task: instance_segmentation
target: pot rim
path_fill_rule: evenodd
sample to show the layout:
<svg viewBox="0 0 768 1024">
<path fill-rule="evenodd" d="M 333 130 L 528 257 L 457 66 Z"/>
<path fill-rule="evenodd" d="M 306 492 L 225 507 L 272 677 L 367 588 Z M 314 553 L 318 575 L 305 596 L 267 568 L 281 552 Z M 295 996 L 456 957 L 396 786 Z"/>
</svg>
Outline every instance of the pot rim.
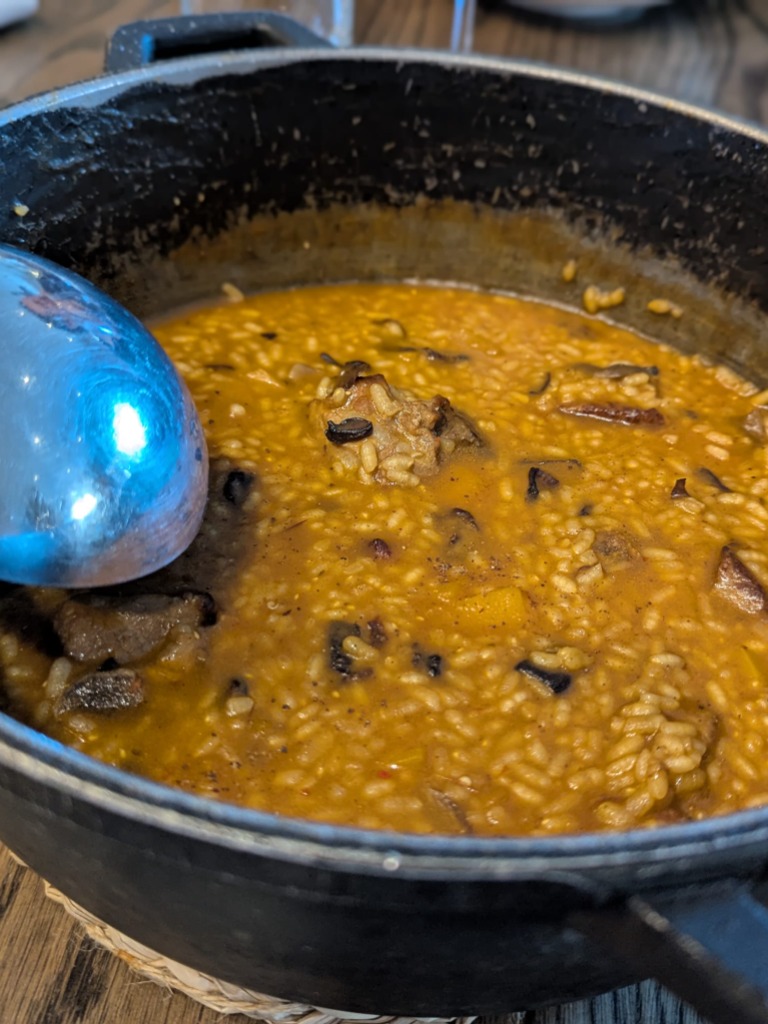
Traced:
<svg viewBox="0 0 768 1024">
<path fill-rule="evenodd" d="M 435 64 L 473 71 L 482 70 L 552 81 L 627 99 L 709 124 L 713 127 L 742 135 L 768 146 L 768 130 L 749 120 L 601 76 L 562 68 L 542 62 L 478 54 L 460 54 L 433 49 L 382 47 L 368 47 L 307 49 L 290 47 L 226 52 L 168 59 L 126 71 L 106 73 L 26 98 L 0 110 L 0 130 L 17 121 L 36 113 L 70 107 L 97 107 L 117 95 L 148 80 L 169 85 L 185 85 L 218 74 L 244 74 L 265 68 L 308 62 L 378 62 L 399 65 L 401 69 L 417 64 Z"/>
<path fill-rule="evenodd" d="M 477 837 L 410 834 L 368 830 L 285 817 L 196 796 L 104 764 L 0 713 L 0 767 L 55 791 L 65 799 L 87 805 L 143 825 L 205 841 L 211 845 L 301 863 L 379 875 L 394 874 L 429 878 L 451 871 L 451 880 L 512 880 L 556 872 L 588 872 L 592 869 L 650 869 L 655 876 L 664 864 L 699 861 L 718 854 L 736 858 L 740 849 L 746 858 L 758 848 L 768 849 L 768 806 L 682 824 L 618 832 L 566 834 L 549 837 Z M 220 75 L 235 74 L 309 61 L 395 63 L 404 72 L 409 65 L 438 63 L 471 72 L 481 70 L 541 79 L 619 97 L 740 135 L 768 148 L 768 132 L 750 122 L 607 79 L 530 62 L 475 55 L 459 55 L 439 51 L 367 47 L 353 50 L 275 49 L 178 58 L 115 74 L 107 74 L 20 101 L 0 112 L 0 131 L 32 115 L 70 107 L 97 107 L 125 91 L 149 81 L 177 86 Z"/>
</svg>

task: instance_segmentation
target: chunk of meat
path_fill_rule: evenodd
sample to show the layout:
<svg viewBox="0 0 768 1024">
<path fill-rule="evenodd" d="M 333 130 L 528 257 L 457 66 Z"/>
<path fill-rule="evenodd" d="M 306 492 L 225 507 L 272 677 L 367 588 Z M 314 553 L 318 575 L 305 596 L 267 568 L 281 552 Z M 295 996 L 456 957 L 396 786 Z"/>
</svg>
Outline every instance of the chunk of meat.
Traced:
<svg viewBox="0 0 768 1024">
<path fill-rule="evenodd" d="M 640 547 L 634 537 L 626 530 L 616 529 L 597 531 L 593 545 L 593 549 L 599 558 L 604 570 L 619 568 L 629 564 L 640 556 Z"/>
<path fill-rule="evenodd" d="M 351 469 L 358 469 L 362 464 L 378 483 L 415 484 L 421 478 L 435 474 L 443 461 L 459 449 L 482 446 L 483 441 L 478 431 L 468 418 L 453 408 L 449 400 L 439 395 L 427 400 L 420 399 L 409 391 L 392 386 L 381 373 L 365 376 L 358 372 L 357 365 L 353 375 L 344 369 L 334 382 L 337 386 L 329 397 L 313 401 L 310 412 L 312 421 L 334 445 L 334 456 Z M 371 445 L 363 454 L 360 443 Z"/>
<path fill-rule="evenodd" d="M 207 593 L 187 592 L 180 595 L 150 594 L 123 596 L 107 595 L 96 592 L 78 595 L 67 600 L 56 613 L 54 624 L 67 655 L 81 662 L 94 661 L 101 662 L 111 657 L 119 664 L 131 663 L 141 659 L 161 646 L 174 627 L 182 625 L 194 628 L 212 625 L 216 618 L 215 605 Z"/>
<path fill-rule="evenodd" d="M 143 703 L 145 699 L 143 681 L 135 671 L 128 669 L 114 669 L 90 673 L 82 677 L 64 690 L 56 705 L 56 714 L 61 715 L 76 711 L 94 712 L 104 714 L 136 707 Z"/>
<path fill-rule="evenodd" d="M 714 589 L 742 611 L 748 614 L 757 614 L 765 611 L 768 604 L 765 589 L 743 562 L 738 557 L 731 547 L 727 545 L 722 548 L 716 572 Z"/>
</svg>

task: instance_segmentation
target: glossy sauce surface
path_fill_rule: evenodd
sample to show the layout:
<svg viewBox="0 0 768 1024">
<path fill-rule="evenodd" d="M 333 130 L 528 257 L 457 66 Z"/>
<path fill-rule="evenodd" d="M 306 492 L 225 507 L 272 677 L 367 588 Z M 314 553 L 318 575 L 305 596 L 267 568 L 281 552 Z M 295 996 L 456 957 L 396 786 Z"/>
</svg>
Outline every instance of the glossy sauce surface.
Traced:
<svg viewBox="0 0 768 1024">
<path fill-rule="evenodd" d="M 351 285 L 271 293 L 182 316 L 154 330 L 188 381 L 205 426 L 214 467 L 212 498 L 203 534 L 176 565 L 84 613 L 106 621 L 106 643 L 82 647 L 78 601 L 54 590 L 27 593 L 64 647 L 42 650 L 6 628 L 0 644 L 12 711 L 87 753 L 177 787 L 283 814 L 380 829 L 484 835 L 534 834 L 650 826 L 734 810 L 768 800 L 768 622 L 761 580 L 768 580 L 765 434 L 757 389 L 722 367 L 711 367 L 594 318 L 510 297 L 427 286 Z M 115 649 L 113 615 L 131 632 L 123 604 L 159 594 L 176 600 L 148 650 Z M 109 683 L 113 708 L 94 708 L 83 678 L 127 671 L 137 678 Z"/>
</svg>

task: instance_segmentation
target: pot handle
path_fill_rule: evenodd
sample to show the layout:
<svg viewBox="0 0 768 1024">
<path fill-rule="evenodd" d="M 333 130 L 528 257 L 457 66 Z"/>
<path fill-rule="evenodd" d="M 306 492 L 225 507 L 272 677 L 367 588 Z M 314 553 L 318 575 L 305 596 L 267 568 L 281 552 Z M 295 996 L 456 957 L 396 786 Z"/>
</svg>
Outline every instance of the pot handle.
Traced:
<svg viewBox="0 0 768 1024">
<path fill-rule="evenodd" d="M 569 924 L 610 953 L 633 967 L 643 976 L 652 976 L 713 1024 L 768 1024 L 768 909 L 754 896 L 748 883 L 730 881 L 686 887 L 675 891 L 631 896 L 622 905 L 594 910 L 579 910 L 570 915 Z"/>
<path fill-rule="evenodd" d="M 104 67 L 107 73 L 121 72 L 146 66 L 161 60 L 227 51 L 281 47 L 297 47 L 314 49 L 332 47 L 330 42 L 291 18 L 272 11 L 249 11 L 134 21 L 118 28 L 107 44 Z"/>
</svg>

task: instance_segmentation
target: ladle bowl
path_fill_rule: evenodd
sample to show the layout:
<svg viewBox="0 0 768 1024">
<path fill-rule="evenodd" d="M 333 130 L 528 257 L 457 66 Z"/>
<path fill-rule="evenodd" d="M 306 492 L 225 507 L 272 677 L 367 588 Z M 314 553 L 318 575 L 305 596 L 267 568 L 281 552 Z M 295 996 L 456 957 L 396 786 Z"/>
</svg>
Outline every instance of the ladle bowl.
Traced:
<svg viewBox="0 0 768 1024">
<path fill-rule="evenodd" d="M 169 563 L 187 547 L 196 534 L 203 515 L 207 491 L 208 459 L 202 428 L 190 395 L 174 366 L 150 333 L 132 314 L 80 276 L 31 253 L 0 244 L 0 407 L 4 424 L 0 438 L 0 579 L 21 583 L 73 587 L 113 584 L 145 575 Z"/>
</svg>

